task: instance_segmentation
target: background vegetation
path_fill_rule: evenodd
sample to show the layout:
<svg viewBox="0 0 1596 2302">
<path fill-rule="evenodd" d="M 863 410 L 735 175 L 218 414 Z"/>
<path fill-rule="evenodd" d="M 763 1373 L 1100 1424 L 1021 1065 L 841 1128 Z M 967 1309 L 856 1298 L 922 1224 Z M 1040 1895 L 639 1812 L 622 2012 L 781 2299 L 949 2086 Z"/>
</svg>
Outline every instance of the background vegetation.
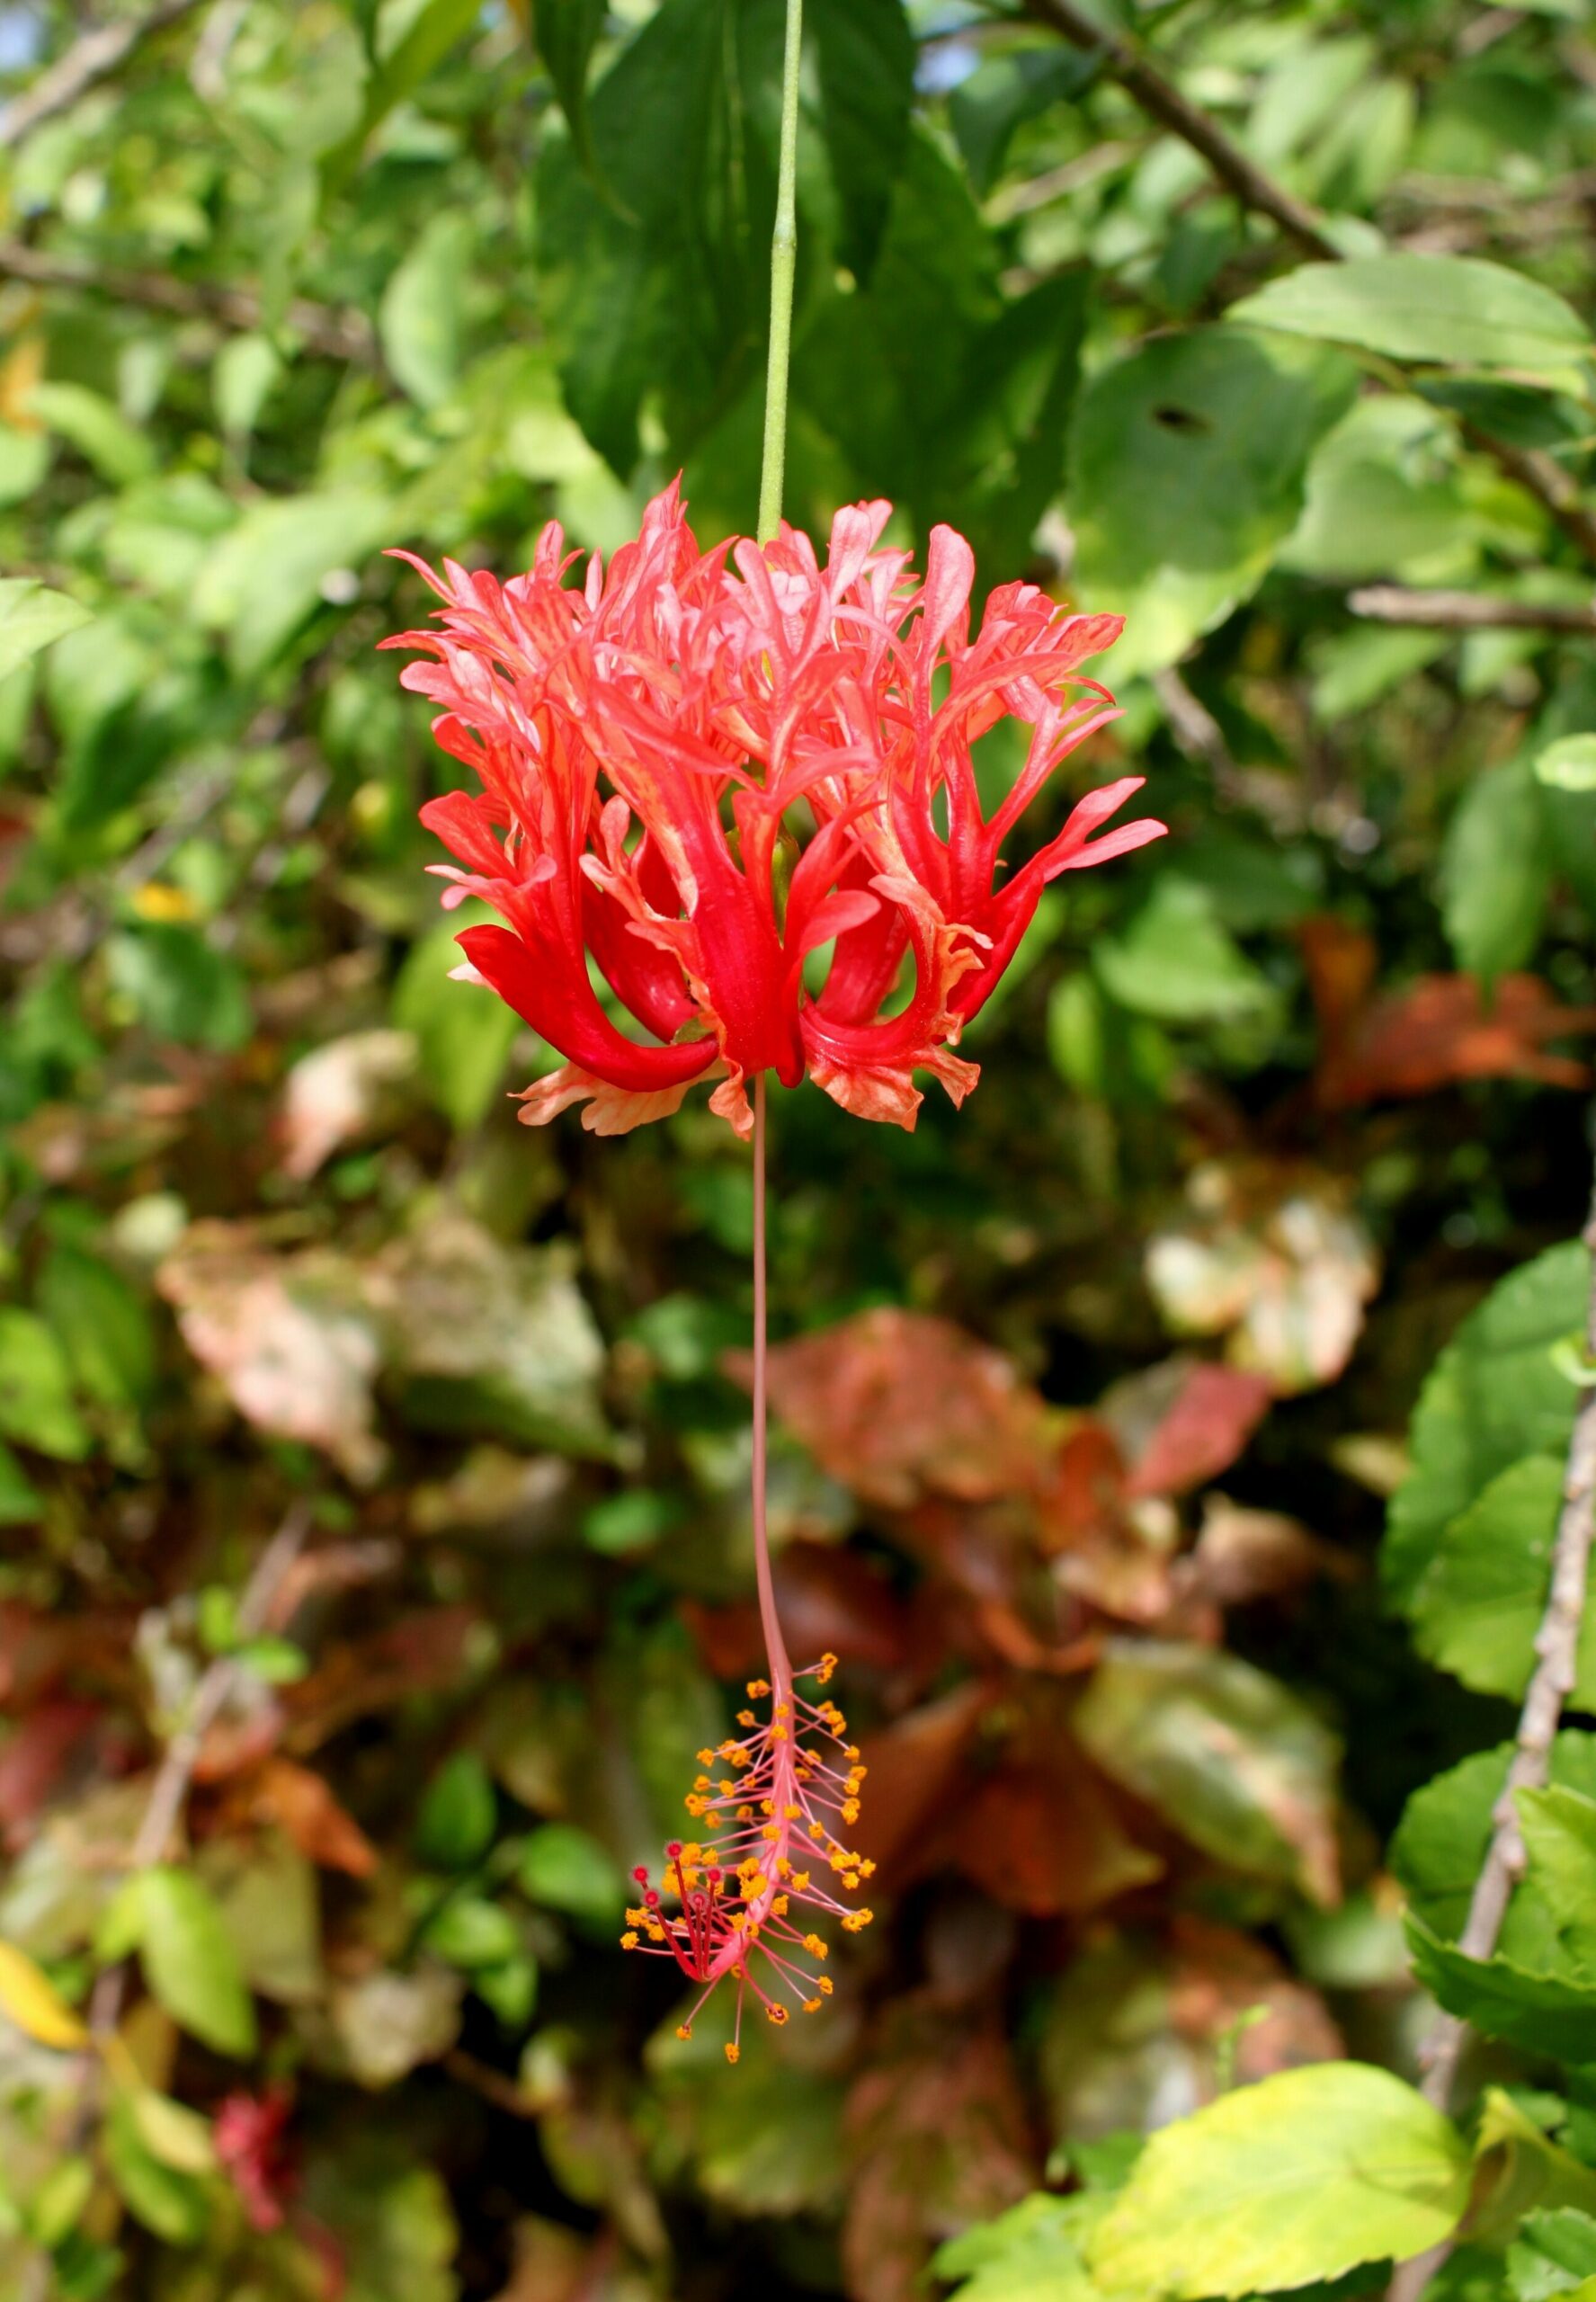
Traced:
<svg viewBox="0 0 1596 2302">
<path fill-rule="evenodd" d="M 755 498 L 781 8 L 765 0 L 538 0 L 535 23 L 482 0 L 183 0 L 94 17 L 46 2 L 1 8 L 0 729 L 0 2293 L 181 2302 L 728 2302 L 751 2294 L 910 2302 L 931 2259 L 976 2302 L 1381 2289 L 1391 2262 L 1468 2223 L 1436 2293 L 1535 2302 L 1596 2273 L 1592 1740 L 1565 1734 L 1495 1960 L 1457 1950 L 1540 1617 L 1583 1352 L 1596 800 L 1596 513 L 1590 504 L 1596 60 L 1584 0 L 1182 0 L 1085 17 L 1069 1 L 808 0 L 789 516 L 816 530 L 856 495 L 890 495 L 905 541 L 946 518 L 971 534 L 986 583 L 1023 574 L 1130 621 L 1107 668 L 1127 710 L 1082 770 L 1142 769 L 1170 840 L 1052 896 L 968 1045 L 985 1078 L 962 1116 L 929 1099 L 915 1135 L 852 1123 L 810 1089 L 775 1098 L 776 1514 L 793 1648 L 834 1648 L 871 1770 L 860 1839 L 879 1863 L 877 1926 L 834 1955 L 829 2012 L 725 2067 L 710 2023 L 683 2048 L 669 1976 L 615 1950 L 625 1871 L 656 1848 L 749 1661 L 747 1156 L 701 1108 L 617 1142 L 517 1129 L 506 1095 L 554 1060 L 485 994 L 455 986 L 415 809 L 450 772 L 374 643 L 424 605 L 393 543 L 513 572 L 547 518 L 607 551 L 679 467 L 703 538 L 751 525 Z M 1348 2057 L 1413 2077 L 1427 2022 L 1401 1912 L 1427 1985 L 1475 2022 L 1453 2128 Z"/>
</svg>

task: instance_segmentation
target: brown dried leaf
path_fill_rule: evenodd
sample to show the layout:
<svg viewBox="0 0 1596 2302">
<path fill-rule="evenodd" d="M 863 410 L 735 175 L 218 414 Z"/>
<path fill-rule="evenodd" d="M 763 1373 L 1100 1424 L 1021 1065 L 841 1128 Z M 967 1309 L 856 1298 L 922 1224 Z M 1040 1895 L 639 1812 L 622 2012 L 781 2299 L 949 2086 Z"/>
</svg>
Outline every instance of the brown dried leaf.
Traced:
<svg viewBox="0 0 1596 2302">
<path fill-rule="evenodd" d="M 397 1091 L 415 1072 L 417 1051 L 413 1033 L 385 1028 L 352 1032 L 318 1046 L 292 1066 L 285 1083 L 280 1124 L 286 1173 L 297 1180 L 308 1180 L 337 1149 L 392 1121 L 400 1102 Z"/>
<path fill-rule="evenodd" d="M 341 1805 L 323 1776 L 291 1761 L 275 1757 L 265 1762 L 253 1785 L 253 1803 L 257 1815 L 276 1824 L 308 1860 L 321 1868 L 337 1869 L 359 1879 L 370 1876 L 378 1866 L 377 1850 Z"/>
<path fill-rule="evenodd" d="M 374 1477 L 385 1457 L 374 1433 L 371 1387 L 379 1360 L 376 1334 L 360 1302 L 359 1286 L 348 1266 L 330 1257 L 276 1257 L 254 1243 L 246 1228 L 212 1222 L 194 1226 L 157 1271 L 157 1285 L 176 1311 L 183 1338 L 198 1360 L 221 1381 L 240 1414 L 269 1434 L 314 1446 L 334 1457 L 353 1479 Z"/>
<path fill-rule="evenodd" d="M 1257 1372 L 1276 1392 L 1293 1393 L 1331 1381 L 1344 1369 L 1363 1325 L 1364 1307 L 1378 1286 L 1378 1263 L 1373 1243 L 1351 1205 L 1349 1188 L 1320 1170 L 1260 1161 L 1206 1164 L 1188 1182 L 1189 1216 L 1155 1235 L 1145 1258 L 1148 1284 L 1168 1325 L 1176 1331 L 1198 1334 L 1229 1333 L 1228 1355 L 1238 1367 Z"/>
<path fill-rule="evenodd" d="M 975 1501 L 1030 1491 L 1046 1474 L 1048 1415 L 1044 1404 L 1006 1358 L 942 1319 L 882 1307 L 777 1347 L 771 1355 L 771 1396 L 777 1413 L 829 1473 L 866 1499 L 889 1508 L 906 1509 L 929 1494 Z M 745 1361 L 740 1358 L 727 1363 L 745 1379 Z"/>
<path fill-rule="evenodd" d="M 1436 974 L 1421 977 L 1400 989 L 1377 998 L 1327 1040 L 1315 1084 L 1318 1100 L 1333 1109 L 1387 1099 L 1425 1095 L 1462 1080 L 1490 1077 L 1522 1077 L 1577 1090 L 1589 1086 L 1592 1075 L 1588 1065 L 1571 1057 L 1548 1053 L 1546 1041 L 1588 1037 L 1596 1027 L 1596 1008 L 1563 1007 L 1541 979 L 1523 973 L 1500 977 L 1488 999 L 1473 976 Z"/>
</svg>

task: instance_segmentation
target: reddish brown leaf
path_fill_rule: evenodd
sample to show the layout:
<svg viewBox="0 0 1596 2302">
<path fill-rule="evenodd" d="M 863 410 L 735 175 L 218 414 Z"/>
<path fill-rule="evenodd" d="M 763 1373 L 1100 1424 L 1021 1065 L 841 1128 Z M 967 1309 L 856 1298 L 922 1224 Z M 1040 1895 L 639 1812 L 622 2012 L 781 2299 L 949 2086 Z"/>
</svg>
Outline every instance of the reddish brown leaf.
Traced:
<svg viewBox="0 0 1596 2302">
<path fill-rule="evenodd" d="M 962 1813 L 957 1834 L 957 1860 L 967 1875 L 1006 1907 L 1036 1916 L 1087 1913 L 1160 1876 L 1164 1866 L 1157 1856 L 1132 1842 L 1082 1753 L 1066 1746 L 1049 1763 L 1023 1762 L 996 1770 L 976 1789 Z"/>
<path fill-rule="evenodd" d="M 930 1493 L 971 1501 L 1030 1491 L 1046 1473 L 1048 1410 L 1006 1358 L 944 1320 L 883 1307 L 780 1346 L 771 1353 L 771 1390 L 776 1412 L 829 1473 L 872 1503 L 903 1510 Z M 745 1360 L 727 1362 L 743 1379 Z"/>
<path fill-rule="evenodd" d="M 1128 1488 L 1129 1495 L 1180 1495 L 1211 1479 L 1229 1467 L 1244 1450 L 1269 1407 L 1272 1388 L 1263 1374 L 1206 1361 L 1194 1362 L 1175 1398 L 1130 1474 Z"/>
<path fill-rule="evenodd" d="M 272 1758 L 265 1762 L 253 1788 L 254 1811 L 275 1823 L 314 1864 L 357 1878 L 367 1878 L 378 1868 L 378 1852 L 320 1775 L 287 1759 Z"/>
<path fill-rule="evenodd" d="M 1328 1039 L 1315 1088 L 1321 1103 L 1335 1109 L 1391 1098 L 1421 1096 L 1466 1079 L 1515 1076 L 1579 1090 L 1589 1085 L 1592 1075 L 1585 1062 L 1546 1051 L 1548 1040 L 1588 1037 L 1596 1028 L 1596 1008 L 1563 1007 L 1545 983 L 1525 973 L 1501 977 L 1488 1002 L 1476 978 L 1462 975 L 1429 975 L 1371 1002 L 1337 1040 Z"/>
<path fill-rule="evenodd" d="M 410 1613 L 370 1637 L 334 1647 L 309 1677 L 284 1691 L 284 1707 L 290 1718 L 286 1744 L 299 1755 L 312 1751 L 354 1719 L 421 1694 L 454 1686 L 466 1670 L 479 1619 L 475 1609 L 460 1603 Z"/>
<path fill-rule="evenodd" d="M 852 1835 L 860 1851 L 875 1860 L 887 1886 L 913 1875 L 921 1867 L 944 1813 L 951 1808 L 960 1780 L 963 1756 L 990 1695 L 980 1683 L 971 1681 L 934 1702 L 914 1710 L 882 1731 L 865 1739 L 862 1747 L 868 1770 L 860 1820 Z"/>
<path fill-rule="evenodd" d="M 59 1699 L 46 1701 L 24 1716 L 0 1748 L 0 1834 L 7 1846 L 15 1847 L 28 1837 L 31 1825 L 76 1761 L 103 1757 L 95 1730 L 103 1716 L 98 1705 L 81 1700 Z"/>
<path fill-rule="evenodd" d="M 828 1651 L 849 1662 L 887 1672 L 903 1666 L 908 1636 L 905 1610 L 879 1567 L 857 1552 L 801 1540 L 784 1547 L 774 1562 L 775 1588 L 785 1636 L 793 1657 L 811 1660 Z M 752 1601 L 714 1609 L 686 1600 L 681 1609 L 693 1633 L 707 1669 L 721 1679 L 737 1679 L 762 1666 L 764 1648 L 756 1605 Z"/>
</svg>

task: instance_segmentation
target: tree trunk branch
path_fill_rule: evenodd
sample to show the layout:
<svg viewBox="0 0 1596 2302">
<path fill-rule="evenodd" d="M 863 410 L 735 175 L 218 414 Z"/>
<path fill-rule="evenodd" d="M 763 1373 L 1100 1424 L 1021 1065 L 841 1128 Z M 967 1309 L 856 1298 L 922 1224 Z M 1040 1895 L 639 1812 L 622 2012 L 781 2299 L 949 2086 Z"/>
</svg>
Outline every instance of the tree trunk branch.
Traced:
<svg viewBox="0 0 1596 2302">
<path fill-rule="evenodd" d="M 1596 635 L 1596 604 L 1535 602 L 1458 591 L 1412 589 L 1399 585 L 1378 584 L 1355 590 L 1348 599 L 1349 609 L 1356 616 L 1397 625 L 1468 630 L 1518 629 Z"/>
<path fill-rule="evenodd" d="M 0 238 L 0 274 L 43 288 L 73 290 L 241 331 L 260 330 L 265 318 L 261 298 L 251 290 L 182 281 L 165 273 L 105 270 L 74 256 L 44 253 L 13 238 Z M 373 334 L 363 314 L 291 298 L 282 314 L 284 325 L 317 352 L 334 359 L 369 362 L 376 358 Z"/>
<path fill-rule="evenodd" d="M 120 19 L 86 33 L 0 113 L 0 149 L 13 147 L 40 125 L 67 111 L 91 88 L 115 72 L 146 40 L 194 12 L 202 0 L 161 0 L 145 17 Z"/>
</svg>

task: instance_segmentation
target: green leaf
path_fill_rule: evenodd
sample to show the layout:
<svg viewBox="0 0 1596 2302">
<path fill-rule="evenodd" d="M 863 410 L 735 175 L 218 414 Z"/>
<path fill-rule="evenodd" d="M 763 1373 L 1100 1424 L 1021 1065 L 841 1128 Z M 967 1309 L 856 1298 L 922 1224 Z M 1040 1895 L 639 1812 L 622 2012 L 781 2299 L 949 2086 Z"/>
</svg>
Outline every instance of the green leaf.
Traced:
<svg viewBox="0 0 1596 2302">
<path fill-rule="evenodd" d="M 480 1896 L 455 1895 L 428 1923 L 421 1937 L 426 1949 L 447 1964 L 466 1972 L 480 1967 L 496 1967 L 513 1958 L 522 1947 L 522 1933 L 508 1911 Z"/>
<path fill-rule="evenodd" d="M 368 490 L 341 488 L 254 502 L 207 557 L 195 581 L 192 605 L 200 624 L 227 630 L 231 667 L 238 679 L 252 679 L 272 661 L 322 601 L 324 581 L 335 571 L 357 571 L 380 545 L 392 540 L 392 510 L 387 498 Z"/>
<path fill-rule="evenodd" d="M 1583 1970 L 1596 1983 L 1596 1799 L 1565 1785 L 1552 1784 L 1539 1789 L 1527 1789 L 1517 1792 L 1516 1802 L 1534 1893 L 1545 1906 L 1556 1934 L 1559 1949 L 1571 1967 Z"/>
<path fill-rule="evenodd" d="M 521 1885 L 532 1900 L 598 1928 L 618 1920 L 625 1901 L 625 1885 L 611 1856 L 589 1834 L 572 1825 L 550 1822 L 536 1828 L 528 1838 L 520 1869 Z"/>
<path fill-rule="evenodd" d="M 804 34 L 813 48 L 819 96 L 819 129 L 843 215 L 838 255 L 861 281 L 870 275 L 908 144 L 916 58 L 915 40 L 902 0 L 806 0 Z"/>
<path fill-rule="evenodd" d="M 1524 274 L 1483 260 L 1448 255 L 1391 254 L 1301 265 L 1229 308 L 1228 318 L 1291 334 L 1351 345 L 1394 358 L 1439 365 L 1497 368 L 1565 376 L 1592 347 L 1589 333 L 1577 314 L 1554 291 Z"/>
<path fill-rule="evenodd" d="M 1550 1758 L 1551 1791 L 1528 1798 L 1520 1814 L 1527 1842 L 1539 1851 L 1509 1902 L 1494 1953 L 1486 1961 L 1468 1958 L 1455 1947 L 1493 1829 L 1493 1816 L 1512 1754 L 1511 1744 L 1469 1758 L 1422 1789 L 1410 1800 L 1392 1845 L 1392 1865 L 1408 1896 L 1407 1927 L 1417 1975 L 1443 2004 L 1490 2035 L 1564 2061 L 1596 2059 L 1596 1971 L 1587 1963 L 1588 1922 L 1578 1902 L 1592 1808 L 1596 1807 L 1596 1736 L 1568 1729 L 1555 1738 Z"/>
<path fill-rule="evenodd" d="M 135 2100 L 122 2092 L 113 2095 L 104 2123 L 103 2144 L 107 2165 L 115 2186 L 132 2216 L 156 2236 L 173 2245 L 192 2246 L 204 2235 L 210 2217 L 210 2201 L 203 2185 L 193 2177 L 165 2162 L 151 2148 L 140 2123 Z"/>
<path fill-rule="evenodd" d="M 1552 2302 L 1552 2298 L 1570 2294 L 1584 2279 L 1596 2279 L 1596 2217 L 1571 2207 L 1529 2214 L 1507 2252 L 1507 2265 L 1514 2302 Z"/>
<path fill-rule="evenodd" d="M 1054 39 L 1036 47 L 1006 48 L 987 57 L 955 89 L 949 103 L 949 120 L 977 192 L 985 197 L 997 183 L 1012 137 L 1021 125 L 1082 94 L 1101 68 L 1096 57 L 1070 49 Z"/>
<path fill-rule="evenodd" d="M 40 1452 L 66 1460 L 81 1460 L 90 1450 L 92 1439 L 73 1402 L 71 1373 L 67 1356 L 54 1331 L 35 1315 L 14 1307 L 0 1306 L 0 1433 Z"/>
<path fill-rule="evenodd" d="M 1551 1552 L 1560 1509 L 1565 1473 L 1560 1458 L 1530 1456 L 1497 1475 L 1467 1510 L 1447 1524 L 1406 1604 L 1420 1652 L 1476 1691 L 1519 1698 L 1526 1689 L 1535 1661 L 1535 1644 L 1549 1590 Z M 1582 1632 L 1574 1699 L 1584 1708 L 1596 1707 L 1596 1620 L 1594 1616 Z"/>
<path fill-rule="evenodd" d="M 72 598 L 31 578 L 0 579 L 0 680 L 4 678 L 65 634 L 92 620 L 90 612 Z"/>
<path fill-rule="evenodd" d="M 496 1797 L 486 1765 L 474 1751 L 463 1750 L 453 1754 L 432 1779 L 416 1820 L 415 1848 L 421 1861 L 441 1869 L 468 1869 L 480 1860 L 494 1842 L 497 1816 Z"/>
<path fill-rule="evenodd" d="M 111 1265 L 74 1245 L 59 1242 L 50 1248 L 38 1278 L 36 1300 L 64 1347 L 76 1382 L 87 1396 L 104 1406 L 134 1408 L 148 1397 L 156 1375 L 156 1341 L 148 1306 L 138 1290 Z"/>
<path fill-rule="evenodd" d="M 424 84 L 460 39 L 474 28 L 482 15 L 482 0 L 424 0 L 409 12 L 406 31 L 368 81 L 364 108 L 358 128 L 321 158 L 321 173 L 324 201 L 338 190 L 358 168 L 366 147 L 376 129 Z"/>
<path fill-rule="evenodd" d="M 1414 1978 L 1444 2007 L 1488 2038 L 1502 2039 L 1530 2054 L 1562 2062 L 1596 2060 L 1596 1979 L 1587 1986 L 1561 1975 L 1529 1969 L 1500 1952 L 1485 1961 L 1471 1958 L 1410 1913 L 1406 1923 Z"/>
<path fill-rule="evenodd" d="M 1553 1360 L 1555 1345 L 1583 1329 L 1590 1281 L 1590 1255 L 1577 1242 L 1555 1248 L 1508 1275 L 1466 1319 L 1437 1361 L 1423 1387 L 1411 1428 L 1411 1470 L 1390 1505 L 1381 1566 L 1393 1602 L 1406 1607 L 1445 1530 L 1499 1473 L 1529 1455 L 1565 1456 L 1578 1395 Z"/>
<path fill-rule="evenodd" d="M 1409 1800 L 1391 1847 L 1391 1863 L 1415 1914 L 1437 1934 L 1453 1940 L 1463 1929 L 1472 1892 L 1493 1834 L 1493 1812 L 1505 1785 L 1512 1745 L 1474 1754 L 1421 1788 Z M 1527 1965 L 1551 1953 L 1557 1930 L 1539 1899 L 1520 1890 L 1510 1905 L 1501 1936 L 1502 1946 Z M 1569 1728 L 1555 1737 L 1550 1758 L 1551 1785 L 1596 1800 L 1596 1735 Z"/>
<path fill-rule="evenodd" d="M 115 934 L 105 946 L 108 971 L 113 988 L 130 1004 L 142 1026 L 156 1037 L 228 1052 L 245 1045 L 254 1027 L 246 985 L 236 962 L 192 927 L 159 922 Z"/>
<path fill-rule="evenodd" d="M 27 1478 L 12 1451 L 0 1441 L 0 1527 L 30 1523 L 42 1515 L 43 1499 Z M 0 1371 L 0 1385 L 4 1384 L 4 1374 Z"/>
<path fill-rule="evenodd" d="M 931 2267 L 938 2279 L 967 2281 L 958 2286 L 958 2302 L 1099 2302 L 1102 2290 L 1093 2280 L 1082 2252 L 1082 2243 L 1107 2210 L 1105 2199 L 1082 2193 L 1065 2198 L 1037 2192 L 987 2223 L 979 2224 L 941 2246 Z"/>
<path fill-rule="evenodd" d="M 1117 676 L 1167 665 L 1254 591 L 1299 516 L 1308 459 L 1317 442 L 1345 413 L 1356 388 L 1356 370 L 1342 356 L 1262 338 L 1226 326 L 1154 339 L 1099 370 L 1079 396 L 1070 448 L 1069 514 L 1077 538 L 1076 584 L 1083 607 L 1125 612 L 1128 628 L 1114 654 Z"/>
<path fill-rule="evenodd" d="M 256 2041 L 255 2012 L 219 1909 L 209 1888 L 192 1872 L 163 1865 L 147 1873 L 141 1886 L 142 1919 L 139 1949 L 146 1978 L 154 1996 L 178 2024 L 219 2053 L 243 2057 L 254 2053 Z"/>
<path fill-rule="evenodd" d="M 1579 734 L 1562 738 L 1550 744 L 1535 757 L 1533 772 L 1538 782 L 1546 787 L 1561 791 L 1583 794 L 1596 792 L 1596 734 Z"/>
<path fill-rule="evenodd" d="M 486 987 L 452 981 L 450 970 L 464 962 L 456 934 L 477 915 L 455 915 L 421 938 L 407 956 L 395 987 L 392 1013 L 394 1025 L 415 1035 L 418 1050 L 418 1075 L 430 1098 L 459 1130 L 476 1127 L 504 1087 L 505 1066 L 521 1022 L 514 1012 Z M 480 918 L 492 916 L 482 907 Z"/>
<path fill-rule="evenodd" d="M 1486 2090 L 1475 2137 L 1476 2168 L 1469 2219 L 1472 2242 L 1500 2245 L 1516 2233 L 1526 2213 L 1533 2209 L 1596 2211 L 1596 2173 L 1558 2145 L 1514 2098 L 1497 2086 Z"/>
<path fill-rule="evenodd" d="M 459 377 L 469 262 L 476 236 L 469 218 L 447 210 L 432 218 L 390 277 L 381 300 L 378 323 L 385 358 L 401 387 L 423 407 L 433 407 L 447 398 Z"/>
<path fill-rule="evenodd" d="M 1556 863 L 1547 835 L 1543 806 L 1528 756 L 1477 775 L 1452 818 L 1442 849 L 1440 869 L 1446 931 L 1459 967 L 1489 981 L 1528 962 L 1539 941 Z"/>
<path fill-rule="evenodd" d="M 1313 1712 L 1280 1683 L 1237 1658 L 1205 1647 L 1150 1641 L 1110 1640 L 1074 1714 L 1074 1729 L 1099 1765 L 1213 1857 L 1243 1872 L 1298 1884 L 1315 1899 L 1330 1902 L 1337 1893 L 1333 1783 L 1340 1746 Z"/>
<path fill-rule="evenodd" d="M 137 2130 L 146 2148 L 165 2165 L 183 2173 L 200 2176 L 213 2171 L 218 2164 L 210 2121 L 192 2108 L 146 2086 L 129 2093 L 128 2099 Z"/>
<path fill-rule="evenodd" d="M 549 76 L 571 132 L 573 146 L 584 169 L 591 170 L 593 158 L 588 113 L 587 82 L 592 56 L 602 33 L 606 13 L 606 0 L 531 0 L 531 27 L 536 46 Z"/>
<path fill-rule="evenodd" d="M 1273 1013 L 1279 1004 L 1274 986 L 1244 955 L 1218 919 L 1208 890 L 1170 871 L 1160 875 L 1150 896 L 1121 937 L 1094 941 L 1091 956 L 1104 986 L 1122 1006 L 1161 1022 L 1179 1024 L 1226 1023 Z"/>
<path fill-rule="evenodd" d="M 80 384 L 59 381 L 38 384 L 30 397 L 30 412 L 78 451 L 110 486 L 122 486 L 149 477 L 155 468 L 155 453 L 148 436 L 128 420 L 110 400 Z"/>
<path fill-rule="evenodd" d="M 1324 2063 L 1281 2074 L 1230 2093 L 1193 2115 L 1154 2134 L 1091 2245 L 1091 2263 L 1101 2286 L 1181 2298 L 1240 2297 L 1336 2278 L 1362 2263 L 1410 2257 L 1449 2237 L 1468 2201 L 1469 2153 L 1452 2125 L 1413 2088 L 1386 2071 L 1356 2063 Z"/>
</svg>

